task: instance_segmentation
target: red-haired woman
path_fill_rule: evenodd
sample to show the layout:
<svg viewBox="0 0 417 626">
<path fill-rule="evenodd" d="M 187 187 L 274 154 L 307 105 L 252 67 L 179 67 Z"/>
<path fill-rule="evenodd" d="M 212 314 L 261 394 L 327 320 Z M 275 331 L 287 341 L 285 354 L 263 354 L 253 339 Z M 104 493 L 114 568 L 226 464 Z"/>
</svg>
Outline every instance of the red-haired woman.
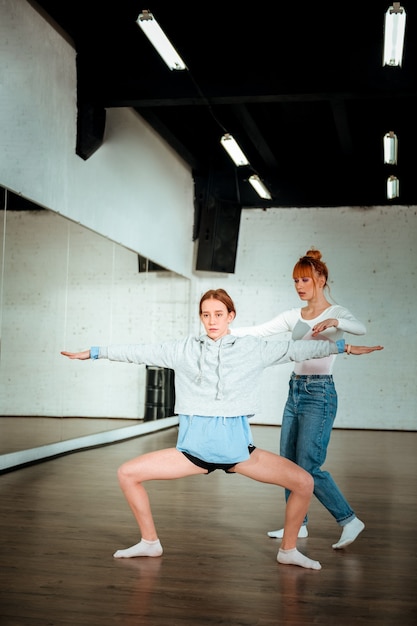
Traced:
<svg viewBox="0 0 417 626">
<path fill-rule="evenodd" d="M 280 454 L 298 464 L 311 474 L 314 480 L 314 494 L 343 529 L 340 538 L 332 547 L 336 549 L 344 548 L 355 540 L 365 526 L 355 513 L 329 472 L 321 469 L 325 461 L 334 421 L 336 416 L 338 399 L 332 373 L 335 356 L 331 355 L 320 359 L 306 360 L 296 364 L 289 382 L 289 392 L 282 419 L 280 442 Z M 248 335 L 264 337 L 290 331 L 294 340 L 305 340 L 313 342 L 318 339 L 336 341 L 342 339 L 345 333 L 362 336 L 366 331 L 364 324 L 357 320 L 348 309 L 339 305 L 331 304 L 324 293 L 329 290 L 327 265 L 323 262 L 321 252 L 312 248 L 296 262 L 293 271 L 294 284 L 298 295 L 306 306 L 285 311 L 264 324 L 233 329 L 232 333 L 238 336 Z M 308 537 L 307 514 L 299 530 L 298 537 Z M 267 532 L 272 538 L 283 538 L 283 529 Z M 289 498 L 290 490 L 286 489 L 285 496 Z"/>
</svg>

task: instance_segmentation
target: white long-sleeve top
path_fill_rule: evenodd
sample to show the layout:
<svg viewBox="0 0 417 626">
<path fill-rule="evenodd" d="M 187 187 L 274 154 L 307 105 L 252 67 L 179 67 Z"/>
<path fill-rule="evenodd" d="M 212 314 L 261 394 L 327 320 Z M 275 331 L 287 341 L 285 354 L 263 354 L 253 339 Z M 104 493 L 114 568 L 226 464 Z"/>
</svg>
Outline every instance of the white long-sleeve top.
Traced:
<svg viewBox="0 0 417 626">
<path fill-rule="evenodd" d="M 291 331 L 293 340 L 326 340 L 337 341 L 343 338 L 345 332 L 355 335 L 362 335 L 366 333 L 366 326 L 354 317 L 348 309 L 339 305 L 331 305 L 316 318 L 307 320 L 302 318 L 302 307 L 294 308 L 283 312 L 263 324 L 245 327 L 231 328 L 231 334 L 238 336 L 249 335 L 262 338 Z M 294 367 L 294 373 L 301 375 L 328 375 L 332 374 L 335 358 L 335 354 L 319 359 L 311 359 L 296 363 Z M 330 318 L 338 318 L 338 326 L 329 328 L 313 338 L 312 329 L 317 323 Z"/>
</svg>

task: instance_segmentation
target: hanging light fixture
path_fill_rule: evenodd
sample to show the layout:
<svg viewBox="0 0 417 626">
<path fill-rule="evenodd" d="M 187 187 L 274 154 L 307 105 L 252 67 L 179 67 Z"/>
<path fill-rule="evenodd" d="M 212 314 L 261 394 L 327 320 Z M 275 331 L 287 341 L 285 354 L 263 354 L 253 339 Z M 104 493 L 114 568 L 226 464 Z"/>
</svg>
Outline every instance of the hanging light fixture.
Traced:
<svg viewBox="0 0 417 626">
<path fill-rule="evenodd" d="M 383 140 L 384 152 L 384 164 L 397 165 L 398 149 L 398 140 L 396 134 L 392 131 L 391 131 L 385 135 Z"/>
<path fill-rule="evenodd" d="M 401 7 L 400 2 L 393 2 L 393 5 L 389 7 L 385 15 L 383 66 L 401 66 L 402 62 L 403 51 L 405 31 L 406 13 L 403 7 Z"/>
<path fill-rule="evenodd" d="M 249 161 L 232 135 L 227 133 L 222 136 L 220 141 L 222 146 L 227 152 L 237 167 L 249 165 Z"/>
<path fill-rule="evenodd" d="M 183 70 L 187 69 L 184 62 L 177 52 L 152 14 L 147 10 L 143 10 L 139 15 L 137 19 L 137 23 L 161 57 L 171 70 Z"/>
<path fill-rule="evenodd" d="M 272 197 L 269 191 L 265 185 L 259 177 L 259 176 L 254 174 L 249 177 L 249 182 L 261 198 L 270 200 L 273 198 Z"/>
<path fill-rule="evenodd" d="M 399 181 L 397 177 L 392 175 L 388 177 L 387 182 L 387 198 L 389 199 L 393 199 L 399 197 Z"/>
</svg>

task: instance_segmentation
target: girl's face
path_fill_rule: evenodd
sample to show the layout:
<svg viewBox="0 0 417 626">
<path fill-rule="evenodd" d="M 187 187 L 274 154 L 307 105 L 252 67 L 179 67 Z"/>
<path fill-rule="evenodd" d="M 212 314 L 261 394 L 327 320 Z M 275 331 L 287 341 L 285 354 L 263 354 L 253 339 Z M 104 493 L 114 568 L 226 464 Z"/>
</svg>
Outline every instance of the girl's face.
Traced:
<svg viewBox="0 0 417 626">
<path fill-rule="evenodd" d="M 228 329 L 229 325 L 233 320 L 235 316 L 234 312 L 228 312 L 227 307 L 221 301 L 214 299 L 207 299 L 202 304 L 202 310 L 200 317 L 208 336 L 215 341 L 220 338 L 228 334 Z"/>
</svg>

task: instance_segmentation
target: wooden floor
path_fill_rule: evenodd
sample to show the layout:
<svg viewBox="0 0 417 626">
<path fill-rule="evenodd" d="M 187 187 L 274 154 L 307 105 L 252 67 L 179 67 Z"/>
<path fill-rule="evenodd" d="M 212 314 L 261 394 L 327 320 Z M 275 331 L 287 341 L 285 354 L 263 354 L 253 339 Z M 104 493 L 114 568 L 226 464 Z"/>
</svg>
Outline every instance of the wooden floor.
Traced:
<svg viewBox="0 0 417 626">
<path fill-rule="evenodd" d="M 280 527 L 284 511 L 283 490 L 218 471 L 210 475 L 148 484 L 154 514 L 165 553 L 162 558 L 116 560 L 111 556 L 115 549 L 127 547 L 139 540 L 136 525 L 116 482 L 116 468 L 124 461 L 143 452 L 176 444 L 176 427 L 100 448 L 89 449 L 0 475 L 0 622 L 2 626 L 257 626 L 355 625 L 410 626 L 417 621 L 417 433 L 333 430 L 327 465 L 367 528 L 352 546 L 335 552 L 330 545 L 338 539 L 341 531 L 326 510 L 313 499 L 310 511 L 310 538 L 299 540 L 299 549 L 323 563 L 321 572 L 280 565 L 275 560 L 280 541 L 268 538 L 265 531 Z M 278 451 L 280 428 L 271 426 L 252 426 L 256 445 Z"/>
</svg>

